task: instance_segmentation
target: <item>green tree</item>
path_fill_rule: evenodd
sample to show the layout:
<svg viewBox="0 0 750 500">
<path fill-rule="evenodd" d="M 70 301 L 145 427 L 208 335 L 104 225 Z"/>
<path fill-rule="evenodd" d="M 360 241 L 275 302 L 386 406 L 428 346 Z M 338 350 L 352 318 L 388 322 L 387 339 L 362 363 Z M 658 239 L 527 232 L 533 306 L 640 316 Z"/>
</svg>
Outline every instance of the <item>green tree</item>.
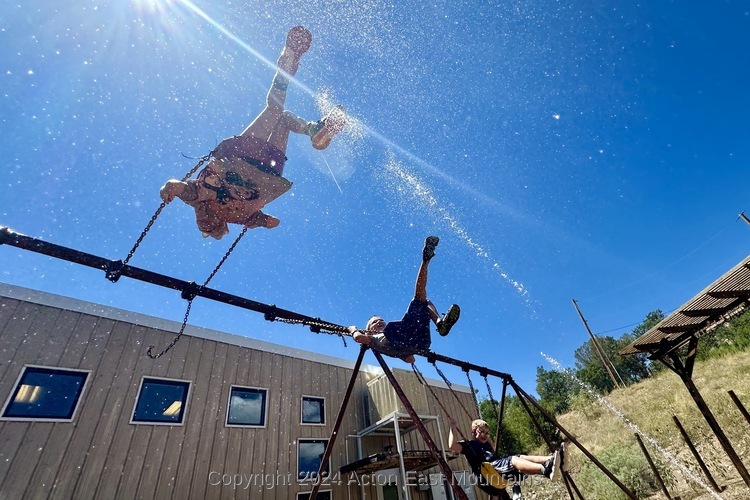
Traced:
<svg viewBox="0 0 750 500">
<path fill-rule="evenodd" d="M 487 421 L 490 427 L 491 436 L 496 444 L 496 449 L 500 457 L 520 453 L 540 454 L 545 446 L 544 438 L 540 435 L 531 419 L 519 400 L 517 396 L 506 395 L 503 416 L 500 439 L 495 436 L 497 424 L 497 412 L 500 406 L 498 401 L 496 407 L 487 399 L 479 401 L 483 419 Z M 555 426 L 550 423 L 535 409 L 531 408 L 537 421 L 541 426 L 544 433 L 556 444 L 559 440 L 559 434 Z"/>
<path fill-rule="evenodd" d="M 577 392 L 578 386 L 572 381 L 568 375 L 554 370 L 547 371 L 542 367 L 537 367 L 537 381 L 536 390 L 540 397 L 540 403 L 554 415 L 558 415 L 566 412 L 570 409 L 571 399 L 572 395 Z"/>
<path fill-rule="evenodd" d="M 596 349 L 591 340 L 588 340 L 574 352 L 575 361 L 575 376 L 582 382 L 588 385 L 597 391 L 606 394 L 612 391 L 615 386 L 613 381 L 603 363 Z M 596 336 L 598 342 L 605 354 L 611 359 L 611 349 L 606 348 L 614 344 L 615 340 L 611 337 Z"/>
<path fill-rule="evenodd" d="M 746 311 L 702 336 L 699 341 L 697 359 L 702 360 L 727 354 L 739 352 L 750 348 L 750 311 Z"/>
<path fill-rule="evenodd" d="M 648 313 L 644 321 L 634 328 L 629 336 L 630 338 L 628 344 L 636 340 L 654 327 L 665 318 L 664 313 L 658 309 Z M 628 357 L 638 358 L 637 359 L 646 366 L 651 374 L 658 372 L 666 368 L 664 364 L 660 362 L 653 362 L 647 359 L 647 354 L 637 354 Z M 623 347 L 627 346 L 626 343 Z"/>
<path fill-rule="evenodd" d="M 621 380 L 625 385 L 637 382 L 652 375 L 650 363 L 645 354 L 622 356 L 619 352 L 649 330 L 664 318 L 663 312 L 657 310 L 649 313 L 641 324 L 635 327 L 631 333 L 624 334 L 618 339 L 608 336 L 594 336 L 611 365 L 607 371 L 590 339 L 575 351 L 576 367 L 576 376 L 581 380 L 602 393 L 609 393 L 615 386 L 614 378 L 619 386 Z M 613 372 L 611 378 L 609 371 Z"/>
</svg>

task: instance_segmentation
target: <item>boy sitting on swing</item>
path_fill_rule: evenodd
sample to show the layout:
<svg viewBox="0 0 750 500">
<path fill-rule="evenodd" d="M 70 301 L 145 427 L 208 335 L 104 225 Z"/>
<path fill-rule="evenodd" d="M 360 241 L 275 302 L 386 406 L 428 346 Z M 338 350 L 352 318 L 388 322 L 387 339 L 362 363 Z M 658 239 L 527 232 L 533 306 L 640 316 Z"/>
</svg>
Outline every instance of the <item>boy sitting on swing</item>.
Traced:
<svg viewBox="0 0 750 500">
<path fill-rule="evenodd" d="M 436 325 L 438 332 L 441 336 L 446 336 L 459 319 L 460 307 L 454 303 L 445 314 L 441 317 L 433 303 L 428 300 L 426 290 L 429 262 L 435 254 L 435 249 L 440 239 L 434 235 L 426 238 L 422 254 L 422 259 L 419 269 L 415 286 L 415 294 L 403 318 L 399 321 L 385 322 L 380 316 L 373 316 L 367 323 L 364 333 L 360 331 L 354 326 L 349 326 L 349 331 L 356 342 L 367 345 L 386 355 L 400 358 L 406 362 L 411 363 L 415 360 L 413 354 L 427 351 L 431 345 L 430 326 L 430 320 Z"/>
<path fill-rule="evenodd" d="M 346 115 L 342 106 L 337 106 L 319 121 L 307 122 L 284 108 L 286 93 L 291 78 L 296 74 L 301 57 L 310 47 L 312 36 L 306 28 L 299 26 L 289 30 L 284 48 L 277 62 L 277 70 L 267 95 L 265 108 L 241 134 L 222 141 L 212 154 L 213 159 L 199 174 L 196 180 L 181 181 L 171 178 L 160 190 L 161 199 L 167 204 L 177 197 L 195 209 L 197 225 L 204 235 L 219 239 L 229 232 L 227 223 L 237 223 L 251 228 L 260 227 L 273 228 L 279 225 L 279 219 L 261 212 L 262 207 L 291 188 L 291 183 L 282 177 L 288 140 L 290 132 L 310 136 L 314 148 L 321 150 L 326 148 L 336 134 L 342 131 L 346 123 Z"/>
<path fill-rule="evenodd" d="M 506 478 L 513 477 L 519 482 L 522 475 L 540 475 L 556 482 L 561 476 L 562 455 L 558 450 L 547 456 L 533 456 L 519 454 L 502 458 L 498 457 L 490 441 L 489 425 L 483 419 L 477 419 L 471 422 L 471 432 L 473 439 L 469 440 L 457 440 L 455 436 L 460 433 L 454 420 L 450 419 L 449 424 L 450 428 L 448 440 L 448 446 L 450 450 L 464 455 L 469 463 L 472 471 L 476 476 L 481 477 L 482 464 L 487 462 L 502 476 Z"/>
</svg>

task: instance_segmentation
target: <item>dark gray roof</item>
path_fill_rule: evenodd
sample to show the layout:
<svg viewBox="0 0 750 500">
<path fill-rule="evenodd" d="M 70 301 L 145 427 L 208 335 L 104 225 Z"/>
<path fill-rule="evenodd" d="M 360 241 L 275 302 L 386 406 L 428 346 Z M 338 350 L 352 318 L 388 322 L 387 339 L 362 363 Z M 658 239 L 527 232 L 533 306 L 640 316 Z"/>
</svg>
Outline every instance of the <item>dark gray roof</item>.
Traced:
<svg viewBox="0 0 750 500">
<path fill-rule="evenodd" d="M 750 298 L 750 255 L 697 295 L 621 351 L 620 354 L 625 355 L 643 353 L 663 355 L 679 348 L 695 336 L 699 337 L 744 310 Z"/>
</svg>

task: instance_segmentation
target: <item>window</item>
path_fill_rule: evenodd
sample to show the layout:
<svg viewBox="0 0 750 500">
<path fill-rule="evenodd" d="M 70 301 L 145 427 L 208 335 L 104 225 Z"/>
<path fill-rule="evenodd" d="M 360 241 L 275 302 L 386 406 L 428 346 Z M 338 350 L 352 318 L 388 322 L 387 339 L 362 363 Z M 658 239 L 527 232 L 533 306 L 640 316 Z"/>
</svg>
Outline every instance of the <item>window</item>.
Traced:
<svg viewBox="0 0 750 500">
<path fill-rule="evenodd" d="M 325 491 L 318 491 L 316 498 L 318 500 L 331 500 L 332 497 L 330 489 Z M 311 493 L 297 493 L 297 500 L 309 500 Z"/>
<path fill-rule="evenodd" d="M 188 381 L 144 377 L 142 380 L 131 423 L 168 424 L 166 425 L 182 424 L 186 408 L 190 385 Z"/>
<path fill-rule="evenodd" d="M 251 426 L 264 427 L 266 422 L 267 402 L 267 389 L 244 387 L 232 386 L 230 392 L 227 414 L 226 426 Z"/>
<path fill-rule="evenodd" d="M 329 439 L 300 439 L 298 442 L 298 480 L 303 481 L 312 481 L 316 479 L 323 455 Z M 327 472 L 330 464 L 323 470 Z"/>
<path fill-rule="evenodd" d="M 90 371 L 72 370 L 34 366 L 25 366 L 12 392 L 3 409 L 2 419 L 19 420 L 72 421 L 82 395 Z"/>
<path fill-rule="evenodd" d="M 301 415 L 301 424 L 320 425 L 325 425 L 326 422 L 325 417 L 325 399 L 321 397 L 306 396 L 302 396 Z"/>
</svg>

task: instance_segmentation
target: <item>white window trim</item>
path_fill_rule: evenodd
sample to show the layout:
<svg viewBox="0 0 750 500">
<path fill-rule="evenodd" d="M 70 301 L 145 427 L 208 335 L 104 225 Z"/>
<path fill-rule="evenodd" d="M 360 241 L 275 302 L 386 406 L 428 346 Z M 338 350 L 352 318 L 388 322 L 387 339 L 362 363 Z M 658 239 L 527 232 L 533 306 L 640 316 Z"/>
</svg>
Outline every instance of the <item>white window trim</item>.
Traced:
<svg viewBox="0 0 750 500">
<path fill-rule="evenodd" d="M 310 426 L 314 426 L 323 427 L 327 425 L 327 405 L 326 398 L 322 396 L 306 395 L 302 394 L 300 401 L 301 402 L 300 411 L 300 425 Z M 303 404 L 305 398 L 315 399 L 322 400 L 323 404 L 323 423 L 312 423 L 303 421 Z"/>
<path fill-rule="evenodd" d="M 187 380 L 143 375 L 141 379 L 133 407 L 130 414 L 130 419 L 129 423 L 135 425 L 173 426 L 183 426 L 187 416 L 193 384 L 192 381 Z M 144 383 L 147 379 L 150 380 L 186 383 L 188 387 L 186 396 L 185 397 L 185 406 L 182 413 L 183 417 L 181 422 L 154 422 L 138 421 L 134 420 L 136 408 L 140 399 L 143 386 Z"/>
<path fill-rule="evenodd" d="M 92 370 L 78 369 L 50 366 L 26 364 L 22 367 L 7 399 L 0 412 L 0 421 L 16 421 L 39 422 L 70 422 L 74 421 L 84 398 L 86 390 L 89 384 L 91 377 Z M 86 377 L 80 394 L 74 408 L 70 419 L 35 417 L 3 417 L 3 415 L 12 402 L 11 399 L 16 392 L 18 386 L 26 372 L 27 368 L 35 368 L 62 371 L 81 373 L 85 373 Z"/>
<path fill-rule="evenodd" d="M 325 441 L 326 443 L 325 447 L 327 448 L 330 443 L 330 439 L 326 437 L 327 438 L 298 438 L 297 443 L 297 452 L 296 463 L 297 475 L 296 473 L 297 482 L 301 484 L 314 482 L 314 478 L 308 477 L 305 479 L 300 479 L 299 461 L 300 457 L 300 444 L 304 442 L 310 442 Z M 330 476 L 331 464 L 331 458 L 329 455 L 328 464 L 328 473 Z"/>
<path fill-rule="evenodd" d="M 269 390 L 268 388 L 237 385 L 235 384 L 230 386 L 227 403 L 225 423 L 225 427 L 238 428 L 245 428 L 262 429 L 267 427 L 268 418 Z M 241 389 L 251 389 L 265 392 L 264 403 L 264 419 L 262 425 L 248 424 L 229 424 L 229 414 L 231 402 L 232 392 L 234 388 Z"/>
</svg>

